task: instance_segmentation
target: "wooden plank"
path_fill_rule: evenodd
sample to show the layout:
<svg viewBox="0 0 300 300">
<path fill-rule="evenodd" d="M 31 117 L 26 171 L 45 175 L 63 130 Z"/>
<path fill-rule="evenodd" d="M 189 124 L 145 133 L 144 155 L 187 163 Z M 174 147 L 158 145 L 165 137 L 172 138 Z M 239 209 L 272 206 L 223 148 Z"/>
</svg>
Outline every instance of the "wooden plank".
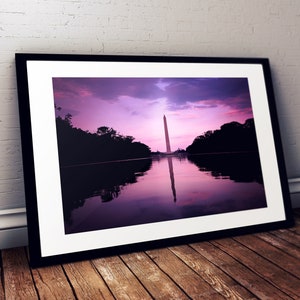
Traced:
<svg viewBox="0 0 300 300">
<path fill-rule="evenodd" d="M 136 300 L 145 299 L 151 299 L 151 297 L 134 275 L 119 257 L 115 256 L 116 257 L 109 257 L 98 259 L 92 260 L 93 264 L 104 279 L 110 290 L 116 299 L 124 300 L 129 299 L 138 299 Z"/>
<path fill-rule="evenodd" d="M 95 268 L 90 261 L 84 261 L 80 262 L 72 263 L 68 264 L 64 264 L 63 267 L 70 282 L 72 286 L 77 299 L 81 300 L 90 299 L 92 300 L 97 299 L 114 299 L 113 295 L 110 292 L 107 286 L 100 275 L 95 269 Z"/>
<path fill-rule="evenodd" d="M 38 299 L 38 297 L 33 280 L 28 263 L 27 254 L 26 256 L 25 248 L 12 248 L 12 249 L 1 250 L 2 255 L 3 269 L 3 276 L 5 293 L 5 297 L 7 300 L 26 299 Z"/>
<path fill-rule="evenodd" d="M 300 234 L 300 220 L 296 220 L 295 225 L 295 226 L 288 229 L 288 231 L 290 231 L 296 235 L 298 235 L 299 238 Z M 299 243 L 299 240 L 298 241 Z"/>
<path fill-rule="evenodd" d="M 198 252 L 188 245 L 183 245 L 185 246 L 171 247 L 170 250 L 183 260 L 186 264 L 204 279 L 211 287 L 217 291 L 227 299 L 255 299 L 257 298 L 241 285 L 237 284 L 237 282 L 223 271 L 208 260 Z"/>
<path fill-rule="evenodd" d="M 208 242 L 201 242 L 203 243 L 198 243 L 190 244 L 193 248 L 207 259 L 214 264 L 247 289 L 253 294 L 260 299 L 292 299 L 276 287 L 272 285 L 267 281 L 250 270 L 234 258 L 212 244 Z"/>
<path fill-rule="evenodd" d="M 2 260 L 2 256 L 1 254 L 0 261 L 0 272 L 1 276 L 0 285 L 0 299 L 4 299 L 4 293 L 3 278 L 2 276 L 3 272 Z"/>
<path fill-rule="evenodd" d="M 256 236 L 261 239 L 267 242 L 277 248 L 280 249 L 286 253 L 298 259 L 300 259 L 300 248 L 284 240 L 273 234 L 266 232 L 264 233 L 259 233 L 254 236 Z"/>
<path fill-rule="evenodd" d="M 292 298 L 300 296 L 300 282 L 298 278 L 280 268 L 264 258 L 258 255 L 248 248 L 243 245 L 232 239 L 222 239 L 211 242 L 221 249 L 238 260 L 254 272 L 271 283 L 272 285 L 276 286 Z"/>
<path fill-rule="evenodd" d="M 183 299 L 192 298 L 217 299 L 218 297 L 234 299 L 252 299 L 256 297 L 262 299 L 297 299 L 300 289 L 300 208 L 295 213 L 295 226 L 291 228 L 226 239 L 168 248 L 107 258 L 30 270 L 25 248 L 7 249 L 1 251 L 2 261 L 0 265 L 1 280 L 0 289 L 0 299 L 129 299 Z"/>
<path fill-rule="evenodd" d="M 56 266 L 52 266 L 40 268 L 32 269 L 32 273 L 39 296 L 42 299 L 75 299 L 75 296 L 60 264 Z"/>
<path fill-rule="evenodd" d="M 234 239 L 248 248 L 257 253 L 261 256 L 267 259 L 281 268 L 297 277 L 300 279 L 300 260 L 289 255 L 277 248 L 253 235 L 248 235 L 244 236 L 236 237 Z M 300 285 L 300 280 L 299 281 L 299 287 Z"/>
<path fill-rule="evenodd" d="M 289 230 L 283 229 L 280 230 L 272 231 L 270 233 L 277 236 L 278 237 L 290 243 L 291 244 L 295 245 L 296 247 L 300 248 L 300 235 L 298 235 L 294 232 Z"/>
<path fill-rule="evenodd" d="M 123 260 L 133 273 L 137 276 L 144 286 L 149 292 L 154 299 L 189 299 L 187 295 L 154 263 L 144 252 L 140 252 L 138 253 L 127 254 L 121 256 Z"/>
<path fill-rule="evenodd" d="M 172 252 L 166 248 L 164 249 L 160 249 L 148 251 L 146 252 L 162 271 L 166 273 L 182 290 L 184 290 L 187 295 L 193 299 L 224 299 L 224 297 L 222 296 L 198 274 L 194 270 L 190 268 L 180 259 Z"/>
</svg>

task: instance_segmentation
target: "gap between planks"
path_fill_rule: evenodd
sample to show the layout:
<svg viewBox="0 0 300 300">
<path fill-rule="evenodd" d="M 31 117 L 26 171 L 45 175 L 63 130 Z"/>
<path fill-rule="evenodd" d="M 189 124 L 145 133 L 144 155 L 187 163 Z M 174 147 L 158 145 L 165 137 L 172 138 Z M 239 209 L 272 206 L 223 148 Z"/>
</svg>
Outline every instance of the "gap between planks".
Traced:
<svg viewBox="0 0 300 300">
<path fill-rule="evenodd" d="M 196 243 L 192 244 L 121 255 L 35 269 L 29 269 L 27 248 L 6 249 L 1 251 L 1 276 L 0 299 L 173 299 L 298 299 L 300 291 L 300 209 L 295 211 L 295 226 L 289 229 L 282 229 L 261 233 Z"/>
</svg>

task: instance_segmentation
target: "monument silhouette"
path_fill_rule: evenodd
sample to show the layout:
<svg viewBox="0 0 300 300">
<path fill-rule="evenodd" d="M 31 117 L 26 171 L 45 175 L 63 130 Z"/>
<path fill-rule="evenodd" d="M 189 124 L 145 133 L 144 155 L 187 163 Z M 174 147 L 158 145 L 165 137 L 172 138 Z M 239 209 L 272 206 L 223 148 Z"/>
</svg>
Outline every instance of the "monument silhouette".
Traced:
<svg viewBox="0 0 300 300">
<path fill-rule="evenodd" d="M 171 186 L 173 197 L 174 202 L 176 202 L 177 198 L 176 193 L 175 183 L 174 172 L 173 167 L 172 156 L 168 156 L 168 163 Z M 163 118 L 165 135 L 166 145 L 166 154 L 172 154 L 171 149 L 169 136 L 167 122 L 166 116 L 164 114 Z"/>
<path fill-rule="evenodd" d="M 163 117 L 164 127 L 165 134 L 166 146 L 166 150 L 167 154 L 170 154 L 171 153 L 171 149 L 169 137 L 167 122 L 165 114 Z"/>
</svg>

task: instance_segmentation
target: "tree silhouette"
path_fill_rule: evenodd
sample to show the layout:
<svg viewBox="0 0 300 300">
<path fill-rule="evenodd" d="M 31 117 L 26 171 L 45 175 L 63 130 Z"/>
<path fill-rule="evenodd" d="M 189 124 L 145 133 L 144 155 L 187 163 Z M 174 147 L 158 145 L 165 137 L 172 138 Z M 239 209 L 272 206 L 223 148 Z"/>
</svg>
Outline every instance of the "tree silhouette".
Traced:
<svg viewBox="0 0 300 300">
<path fill-rule="evenodd" d="M 257 141 L 256 137 L 254 121 L 253 119 L 247 119 L 243 125 L 238 122 L 232 122 L 224 124 L 218 130 L 212 131 L 208 131 L 194 139 L 193 143 L 186 148 L 186 151 L 191 154 L 201 153 L 222 152 L 228 152 L 251 151 L 258 151 Z"/>
<path fill-rule="evenodd" d="M 118 133 L 112 128 L 105 126 L 100 126 L 94 134 L 79 128 L 75 128 L 72 123 L 72 114 L 68 114 L 63 118 L 59 116 L 56 119 L 57 137 L 58 141 L 59 159 L 62 166 L 70 165 L 105 161 L 110 160 L 118 160 L 134 158 L 150 157 L 151 151 L 147 145 L 139 142 L 133 142 L 135 137 L 129 136 L 124 136 Z"/>
<path fill-rule="evenodd" d="M 117 132 L 112 128 L 106 126 L 102 126 L 97 129 L 97 135 L 102 136 L 106 135 L 110 137 L 110 138 L 114 138 L 117 134 Z"/>
</svg>

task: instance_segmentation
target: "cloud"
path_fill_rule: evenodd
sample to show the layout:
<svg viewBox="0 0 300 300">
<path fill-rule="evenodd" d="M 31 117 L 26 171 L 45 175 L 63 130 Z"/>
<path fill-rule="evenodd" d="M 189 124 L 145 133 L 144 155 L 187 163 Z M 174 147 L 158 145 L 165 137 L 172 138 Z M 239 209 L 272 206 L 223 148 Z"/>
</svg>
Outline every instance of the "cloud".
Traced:
<svg viewBox="0 0 300 300">
<path fill-rule="evenodd" d="M 203 102 L 204 108 L 215 105 L 223 105 L 244 108 L 251 107 L 248 83 L 247 78 L 179 78 L 169 79 L 164 79 L 166 96 L 169 102 L 170 108 L 174 110 L 190 103 L 197 103 L 198 107 L 201 107 L 200 102 Z M 212 104 L 207 104 L 209 100 Z M 167 81 L 169 84 L 165 85 Z"/>
<path fill-rule="evenodd" d="M 191 108 L 196 109 L 203 109 L 214 108 L 217 106 L 225 106 L 239 110 L 251 108 L 251 103 L 247 78 L 53 78 L 53 82 L 55 101 L 62 105 L 61 101 L 74 103 L 77 100 L 82 103 L 86 100 L 93 99 L 112 102 L 119 101 L 125 97 L 132 99 L 132 107 L 140 101 L 146 105 L 150 100 L 154 102 L 162 99 L 166 99 L 168 109 L 174 111 L 187 109 Z"/>
<path fill-rule="evenodd" d="M 55 97 L 59 99 L 63 98 L 76 99 L 84 97 L 92 97 L 110 101 L 113 100 L 118 100 L 122 96 L 127 96 L 138 99 L 154 99 L 160 96 L 162 90 L 157 85 L 158 78 L 53 78 L 53 84 L 55 92 Z"/>
</svg>

